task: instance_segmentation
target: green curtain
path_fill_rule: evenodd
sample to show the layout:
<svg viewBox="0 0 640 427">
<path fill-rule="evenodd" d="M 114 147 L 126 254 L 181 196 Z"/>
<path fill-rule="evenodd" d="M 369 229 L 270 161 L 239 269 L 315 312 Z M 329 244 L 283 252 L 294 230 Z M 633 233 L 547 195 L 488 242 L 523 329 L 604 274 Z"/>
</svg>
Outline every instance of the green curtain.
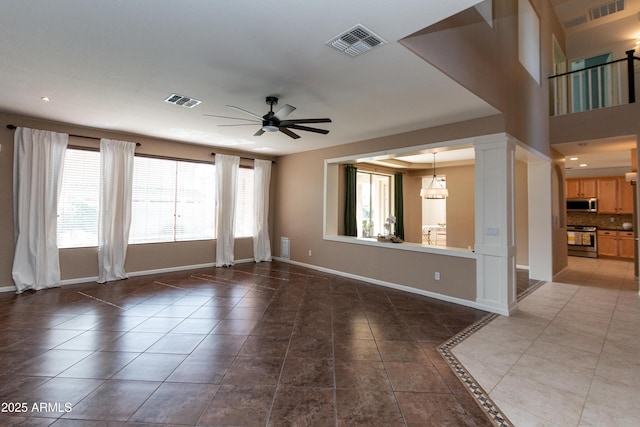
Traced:
<svg viewBox="0 0 640 427">
<path fill-rule="evenodd" d="M 356 193 L 357 185 L 356 181 L 357 177 L 357 167 L 350 165 L 346 165 L 346 190 L 345 192 L 346 196 L 344 220 L 345 235 L 350 236 L 357 236 L 357 219 L 356 208 L 357 198 Z"/>
<path fill-rule="evenodd" d="M 396 173 L 394 177 L 394 201 L 396 222 L 395 227 L 395 235 L 400 238 L 404 240 L 404 229 L 403 206 L 403 173 Z"/>
</svg>

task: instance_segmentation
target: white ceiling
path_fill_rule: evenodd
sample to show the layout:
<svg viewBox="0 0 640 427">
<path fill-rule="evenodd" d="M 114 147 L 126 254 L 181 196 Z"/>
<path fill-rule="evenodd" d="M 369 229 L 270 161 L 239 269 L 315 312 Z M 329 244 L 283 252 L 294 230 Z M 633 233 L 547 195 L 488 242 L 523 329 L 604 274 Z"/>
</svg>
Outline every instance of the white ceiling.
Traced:
<svg viewBox="0 0 640 427">
<path fill-rule="evenodd" d="M 454 0 L 446 1 L 400 0 L 393 2 L 369 0 L 306 2 L 290 0 L 261 4 L 254 1 L 150 0 L 89 2 L 85 0 L 32 1 L 3 0 L 0 20 L 0 112 L 185 142 L 279 155 L 304 151 L 495 114 L 495 109 L 401 46 L 397 40 L 475 4 L 480 0 Z M 328 136 L 302 132 L 298 141 L 278 133 L 253 136 L 258 126 L 217 127 L 240 122 L 203 116 L 207 113 L 242 118 L 243 114 L 225 106 L 234 105 L 261 115 L 269 111 L 264 99 L 270 95 L 280 96 L 279 106 L 288 103 L 298 108 L 288 118 L 330 117 L 334 122 L 316 126 L 330 130 Z M 626 12 L 567 30 L 568 51 L 589 54 L 630 42 L 640 30 L 637 17 L 640 0 L 625 0 Z M 352 59 L 324 43 L 356 24 L 364 25 L 388 42 Z M 610 0 L 551 0 L 562 23 L 586 11 L 590 7 Z M 191 110 L 162 102 L 173 92 L 204 101 Z M 431 154 L 424 158 L 409 158 L 404 161 L 431 163 Z M 440 155 L 443 163 L 452 152 Z M 43 96 L 51 98 L 50 102 L 40 101 Z"/>
<path fill-rule="evenodd" d="M 282 155 L 495 114 L 496 110 L 401 46 L 397 40 L 479 2 L 475 0 L 435 1 L 413 0 L 384 1 L 368 0 L 306 2 L 291 0 L 266 3 L 244 0 L 229 2 L 193 0 L 171 1 L 166 0 L 106 1 L 67 0 L 49 1 L 3 0 L 0 22 L 0 111 L 72 124 L 194 143 Z M 296 141 L 279 132 L 253 137 L 259 126 L 217 127 L 237 121 L 208 117 L 203 114 L 245 117 L 241 112 L 225 107 L 232 104 L 263 116 L 268 110 L 265 96 L 279 95 L 279 105 L 290 104 L 298 108 L 288 119 L 330 117 L 334 122 L 317 126 L 331 131 L 327 136 L 304 132 Z M 354 58 L 343 54 L 324 43 L 356 24 L 362 24 L 388 42 Z M 193 110 L 162 102 L 172 92 L 202 100 Z M 43 95 L 52 101 L 42 102 Z"/>
</svg>

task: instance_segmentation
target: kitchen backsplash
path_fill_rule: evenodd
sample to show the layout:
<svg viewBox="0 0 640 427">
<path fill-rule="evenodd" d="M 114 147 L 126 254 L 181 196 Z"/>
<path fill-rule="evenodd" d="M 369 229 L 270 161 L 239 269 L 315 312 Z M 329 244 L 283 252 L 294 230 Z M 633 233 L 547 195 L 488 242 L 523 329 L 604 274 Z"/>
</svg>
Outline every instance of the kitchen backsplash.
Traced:
<svg viewBox="0 0 640 427">
<path fill-rule="evenodd" d="M 604 214 L 581 212 L 567 212 L 567 225 L 595 226 L 601 229 L 607 229 L 622 230 L 622 224 L 626 222 L 632 223 L 632 214 Z M 611 219 L 615 220 L 612 223 Z"/>
</svg>

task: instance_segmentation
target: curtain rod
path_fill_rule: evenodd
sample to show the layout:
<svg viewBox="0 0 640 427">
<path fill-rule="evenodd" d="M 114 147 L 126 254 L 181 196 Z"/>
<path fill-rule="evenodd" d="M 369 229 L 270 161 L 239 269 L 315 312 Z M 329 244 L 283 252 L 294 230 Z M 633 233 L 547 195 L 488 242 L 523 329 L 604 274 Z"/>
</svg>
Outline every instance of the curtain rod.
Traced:
<svg viewBox="0 0 640 427">
<path fill-rule="evenodd" d="M 90 139 L 99 140 L 100 138 L 84 136 L 83 135 L 71 134 L 67 134 L 70 136 L 83 138 Z M 11 130 L 14 130 L 18 128 L 16 126 L 12 124 L 8 124 L 6 127 Z M 136 146 L 141 146 L 142 144 L 138 142 L 137 141 Z"/>
<path fill-rule="evenodd" d="M 245 160 L 257 160 L 254 158 L 244 157 L 240 157 L 240 159 Z M 214 156 L 217 154 L 214 152 L 212 152 L 211 155 Z M 275 160 L 271 160 L 271 163 L 276 163 Z"/>
</svg>

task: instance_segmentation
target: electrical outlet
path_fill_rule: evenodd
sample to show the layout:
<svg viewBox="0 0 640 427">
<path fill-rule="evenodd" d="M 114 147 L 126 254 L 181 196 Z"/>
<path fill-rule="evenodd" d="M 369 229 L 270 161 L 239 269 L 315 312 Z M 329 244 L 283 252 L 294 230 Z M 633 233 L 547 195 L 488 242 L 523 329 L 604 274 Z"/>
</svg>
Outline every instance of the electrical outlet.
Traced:
<svg viewBox="0 0 640 427">
<path fill-rule="evenodd" d="M 308 252 L 308 256 L 311 257 L 312 256 L 312 252 L 310 249 Z"/>
<path fill-rule="evenodd" d="M 440 272 L 435 272 L 435 273 L 434 277 L 436 281 L 439 281 L 440 279 Z"/>
</svg>

